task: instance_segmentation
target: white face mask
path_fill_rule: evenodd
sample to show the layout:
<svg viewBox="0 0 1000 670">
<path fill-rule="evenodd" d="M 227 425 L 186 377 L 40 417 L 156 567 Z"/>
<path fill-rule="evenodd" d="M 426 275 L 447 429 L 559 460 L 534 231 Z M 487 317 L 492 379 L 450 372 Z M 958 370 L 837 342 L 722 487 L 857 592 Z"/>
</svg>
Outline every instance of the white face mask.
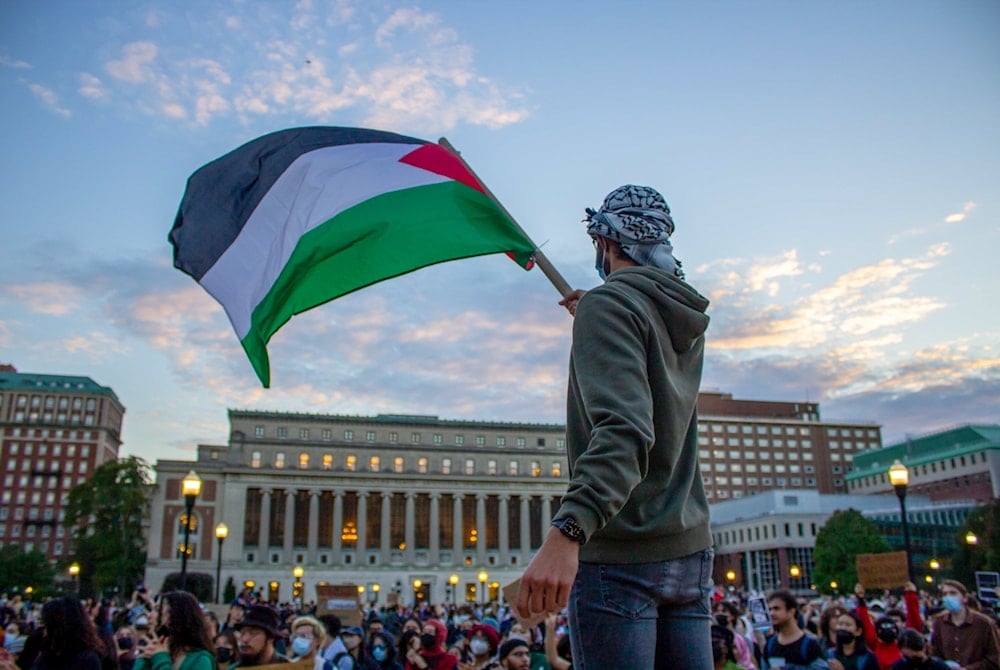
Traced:
<svg viewBox="0 0 1000 670">
<path fill-rule="evenodd" d="M 486 655 L 489 651 L 489 644 L 487 640 L 476 637 L 470 641 L 470 649 L 474 655 L 479 656 Z"/>
</svg>

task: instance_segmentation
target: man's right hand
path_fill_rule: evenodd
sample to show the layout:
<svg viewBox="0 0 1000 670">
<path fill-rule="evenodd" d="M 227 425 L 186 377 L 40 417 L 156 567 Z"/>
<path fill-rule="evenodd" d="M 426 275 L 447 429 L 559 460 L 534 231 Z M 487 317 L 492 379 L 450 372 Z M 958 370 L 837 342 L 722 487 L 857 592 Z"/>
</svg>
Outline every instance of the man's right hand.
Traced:
<svg viewBox="0 0 1000 670">
<path fill-rule="evenodd" d="M 541 547 L 531 561 L 521 580 L 515 609 L 522 618 L 529 619 L 537 615 L 558 612 L 566 606 L 578 569 L 580 544 L 562 534 L 558 529 L 551 527 Z"/>
<path fill-rule="evenodd" d="M 577 289 L 564 296 L 562 300 L 560 300 L 558 304 L 566 308 L 569 313 L 574 316 L 579 301 L 586 292 L 586 291 Z"/>
</svg>

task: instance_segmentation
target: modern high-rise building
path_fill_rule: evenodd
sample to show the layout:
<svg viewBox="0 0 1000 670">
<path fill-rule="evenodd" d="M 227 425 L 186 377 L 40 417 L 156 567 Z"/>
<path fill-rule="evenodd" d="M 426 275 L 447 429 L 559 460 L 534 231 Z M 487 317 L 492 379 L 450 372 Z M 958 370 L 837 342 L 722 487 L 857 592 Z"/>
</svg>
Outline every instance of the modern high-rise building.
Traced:
<svg viewBox="0 0 1000 670">
<path fill-rule="evenodd" d="M 98 384 L 88 377 L 44 374 L 19 373 L 9 364 L 0 368 L 0 504 L 0 546 L 17 546 L 26 551 L 39 550 L 51 560 L 58 560 L 69 554 L 70 528 L 64 525 L 64 509 L 70 489 L 86 481 L 99 465 L 117 458 L 120 446 L 124 407 L 111 389 Z"/>
<path fill-rule="evenodd" d="M 232 579 L 238 587 L 249 580 L 275 600 L 288 600 L 293 594 L 293 569 L 302 567 L 305 598 L 311 598 L 316 584 L 354 583 L 365 588 L 367 596 L 385 604 L 388 599 L 479 600 L 496 598 L 498 588 L 519 576 L 542 540 L 567 485 L 564 425 L 444 420 L 434 416 L 345 416 L 230 410 L 230 437 L 226 445 L 199 445 L 196 461 L 158 461 L 147 557 L 147 582 L 156 589 L 168 574 L 179 571 L 185 536 L 185 503 L 180 485 L 192 469 L 203 482 L 191 516 L 188 569 Z M 730 395 L 707 393 L 699 398 L 700 461 L 705 484 L 714 499 L 733 499 L 772 489 L 811 487 L 828 494 L 840 489 L 854 452 L 880 445 L 878 425 L 820 422 L 818 405 L 734 400 Z M 220 553 L 213 529 L 221 522 L 228 528 Z"/>
</svg>

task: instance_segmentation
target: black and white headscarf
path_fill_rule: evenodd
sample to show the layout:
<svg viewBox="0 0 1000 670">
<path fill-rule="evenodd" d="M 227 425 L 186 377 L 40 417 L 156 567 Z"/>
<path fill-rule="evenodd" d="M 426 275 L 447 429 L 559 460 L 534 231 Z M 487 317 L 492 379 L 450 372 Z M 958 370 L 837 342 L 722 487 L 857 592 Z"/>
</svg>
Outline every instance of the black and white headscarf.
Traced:
<svg viewBox="0 0 1000 670">
<path fill-rule="evenodd" d="M 627 255 L 638 264 L 663 269 L 682 279 L 684 275 L 680 261 L 674 258 L 672 245 L 669 240 L 675 228 L 669 207 L 660 193 L 647 186 L 625 185 L 611 192 L 605 199 L 599 211 L 587 207 L 587 232 L 592 236 L 599 235 L 618 243 Z"/>
</svg>

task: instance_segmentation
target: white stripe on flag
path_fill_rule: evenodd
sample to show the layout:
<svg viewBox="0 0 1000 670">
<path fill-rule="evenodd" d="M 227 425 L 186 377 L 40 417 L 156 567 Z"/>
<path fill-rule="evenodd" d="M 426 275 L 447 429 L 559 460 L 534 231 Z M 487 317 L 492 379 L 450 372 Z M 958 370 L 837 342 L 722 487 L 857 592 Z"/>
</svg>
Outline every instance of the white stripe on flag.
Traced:
<svg viewBox="0 0 1000 670">
<path fill-rule="evenodd" d="M 419 144 L 398 144 L 366 143 L 321 148 L 304 154 L 295 160 L 277 180 L 255 209 L 236 239 L 202 278 L 200 284 L 224 307 L 240 341 L 250 332 L 252 311 L 266 295 L 284 268 L 302 235 L 349 208 L 378 195 L 408 188 L 451 181 L 446 177 L 399 162 L 403 156 L 419 148 Z"/>
</svg>

